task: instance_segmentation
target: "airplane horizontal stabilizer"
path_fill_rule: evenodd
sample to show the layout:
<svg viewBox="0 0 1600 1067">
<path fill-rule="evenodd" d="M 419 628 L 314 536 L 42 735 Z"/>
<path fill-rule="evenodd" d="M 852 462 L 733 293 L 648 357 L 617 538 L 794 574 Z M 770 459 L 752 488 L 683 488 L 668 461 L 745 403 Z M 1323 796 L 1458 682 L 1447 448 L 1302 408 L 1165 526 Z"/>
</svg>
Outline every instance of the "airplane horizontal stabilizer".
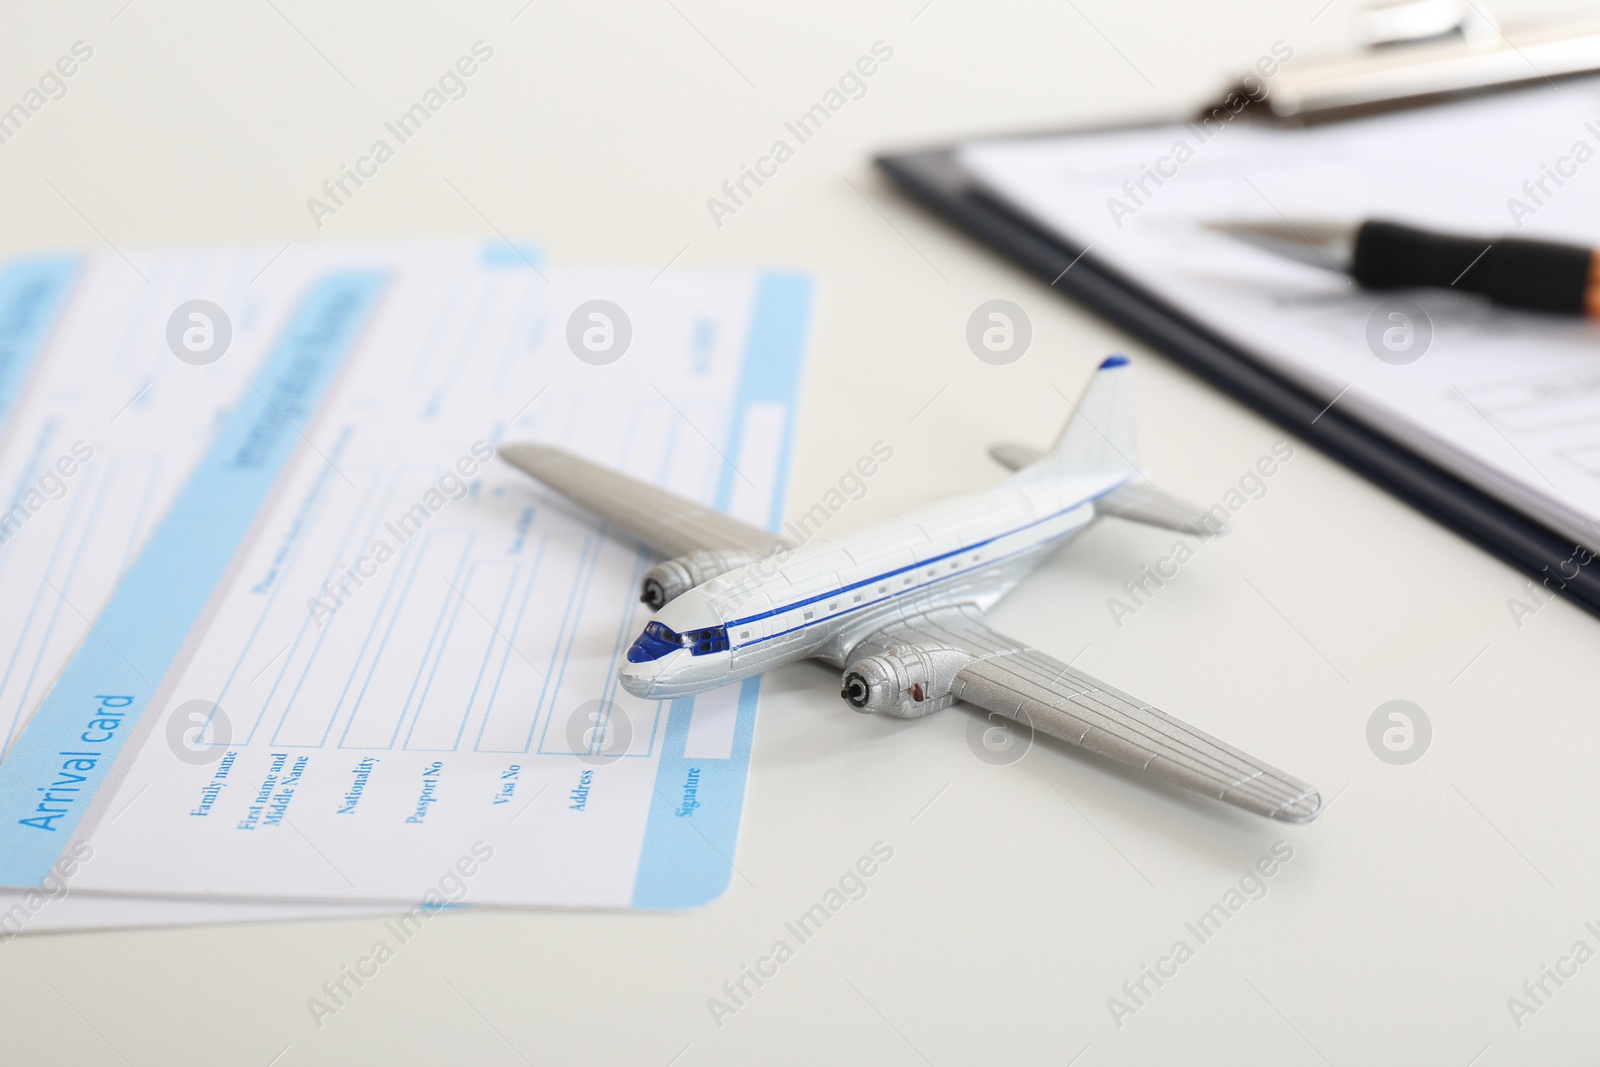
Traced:
<svg viewBox="0 0 1600 1067">
<path fill-rule="evenodd" d="M 1208 512 L 1144 481 L 1136 481 L 1120 487 L 1095 502 L 1096 511 L 1132 521 L 1202 537 L 1216 536 L 1227 532 L 1226 509 L 1218 508 Z M 1221 511 L 1224 517 L 1218 518 L 1214 511 Z"/>
<path fill-rule="evenodd" d="M 1132 521 L 1202 537 L 1218 536 L 1228 531 L 1227 515 L 1218 516 L 1219 507 L 1207 511 L 1141 479 L 1120 487 L 1095 502 L 1096 511 Z M 1038 462 L 1046 453 L 1030 445 L 1003 443 L 992 446 L 988 453 L 996 462 L 1013 471 L 1023 470 Z"/>
</svg>

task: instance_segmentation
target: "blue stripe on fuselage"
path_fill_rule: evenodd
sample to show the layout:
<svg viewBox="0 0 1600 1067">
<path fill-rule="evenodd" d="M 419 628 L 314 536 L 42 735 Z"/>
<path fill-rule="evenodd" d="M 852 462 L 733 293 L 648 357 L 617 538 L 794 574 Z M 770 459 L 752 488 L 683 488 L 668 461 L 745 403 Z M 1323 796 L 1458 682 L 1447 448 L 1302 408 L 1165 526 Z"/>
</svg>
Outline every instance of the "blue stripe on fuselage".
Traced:
<svg viewBox="0 0 1600 1067">
<path fill-rule="evenodd" d="M 1056 519 L 1100 498 L 1131 480 L 1132 473 L 1128 479 L 1052 514 L 963 547 L 867 578 L 785 606 L 723 623 L 730 628 L 783 614 L 880 581 L 959 555 Z M 985 563 L 981 567 L 965 570 L 888 594 L 884 600 L 921 590 L 937 582 L 972 573 L 972 569 L 981 569 L 1016 556 L 1046 541 L 1042 541 Z M 878 600 L 831 615 L 826 619 L 815 620 L 776 634 L 767 635 L 733 647 L 747 647 L 884 602 Z"/>
<path fill-rule="evenodd" d="M 735 645 L 730 642 L 730 650 L 752 647 L 757 644 L 842 618 L 853 613 L 882 605 L 890 600 L 924 591 L 934 585 L 970 575 L 1037 550 L 1073 531 L 1064 531 L 1055 537 L 1035 542 L 1029 545 L 965 570 L 953 572 L 889 593 L 878 599 L 844 609 L 820 619 L 815 619 L 776 633 Z M 889 572 L 881 577 L 902 573 L 902 571 Z"/>
</svg>

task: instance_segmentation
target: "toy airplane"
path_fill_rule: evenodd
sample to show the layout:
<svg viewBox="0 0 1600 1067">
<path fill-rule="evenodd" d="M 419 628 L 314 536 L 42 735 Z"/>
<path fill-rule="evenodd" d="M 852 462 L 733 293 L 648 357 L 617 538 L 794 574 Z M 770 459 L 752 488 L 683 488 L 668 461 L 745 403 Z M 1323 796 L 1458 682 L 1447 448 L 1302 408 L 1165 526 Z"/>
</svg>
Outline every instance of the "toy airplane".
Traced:
<svg viewBox="0 0 1600 1067">
<path fill-rule="evenodd" d="M 963 700 L 1091 751 L 1255 813 L 1298 824 L 1315 818 L 1322 804 L 1316 789 L 1041 652 L 997 633 L 984 624 L 983 612 L 1102 513 L 1177 530 L 1218 532 L 1204 513 L 1138 480 L 1132 371 L 1125 357 L 1113 355 L 1102 363 L 1055 445 L 1043 454 L 1015 446 L 996 450 L 997 458 L 1018 470 L 1006 482 L 988 491 L 951 498 L 843 537 L 791 545 L 773 534 L 552 447 L 512 443 L 499 448 L 500 456 L 670 558 L 647 571 L 642 600 L 659 612 L 629 649 L 619 675 L 623 688 L 642 699 L 668 699 L 708 691 L 801 658 L 815 657 L 844 670 L 842 696 L 856 710 L 914 719 Z"/>
</svg>

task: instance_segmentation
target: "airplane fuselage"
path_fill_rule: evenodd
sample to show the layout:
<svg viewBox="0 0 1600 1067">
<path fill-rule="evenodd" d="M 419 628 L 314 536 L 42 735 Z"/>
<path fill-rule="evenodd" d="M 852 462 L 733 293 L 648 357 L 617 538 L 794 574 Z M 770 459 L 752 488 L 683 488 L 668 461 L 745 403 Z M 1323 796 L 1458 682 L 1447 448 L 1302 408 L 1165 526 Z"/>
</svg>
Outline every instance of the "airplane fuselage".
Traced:
<svg viewBox="0 0 1600 1067">
<path fill-rule="evenodd" d="M 680 595 L 664 607 L 628 651 L 620 682 L 629 693 L 649 699 L 670 699 L 716 688 L 800 658 L 815 657 L 843 667 L 856 643 L 892 621 L 950 604 L 974 604 L 985 610 L 1035 568 L 1043 558 L 1093 521 L 1095 500 L 1131 479 L 1133 472 L 1092 474 L 1044 480 L 1015 479 L 988 491 L 951 498 L 835 539 L 818 539 L 730 571 Z"/>
</svg>

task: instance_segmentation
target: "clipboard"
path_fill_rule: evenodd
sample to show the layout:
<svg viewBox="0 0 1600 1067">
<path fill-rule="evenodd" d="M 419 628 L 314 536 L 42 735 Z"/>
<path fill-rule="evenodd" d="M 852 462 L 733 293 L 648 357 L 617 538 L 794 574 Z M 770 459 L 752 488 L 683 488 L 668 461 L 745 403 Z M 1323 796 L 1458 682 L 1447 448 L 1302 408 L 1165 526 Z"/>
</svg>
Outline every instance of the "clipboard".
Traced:
<svg viewBox="0 0 1600 1067">
<path fill-rule="evenodd" d="M 929 149 L 885 154 L 874 159 L 877 167 L 912 200 L 1093 312 L 1546 587 L 1600 618 L 1600 566 L 1572 566 L 1573 539 L 1479 488 L 1366 422 L 1349 414 L 1203 324 L 1144 285 L 1099 259 L 1089 247 L 1077 247 L 988 191 L 961 164 L 958 144 Z M 1254 121 L 1301 124 L 1333 122 L 1379 110 L 1413 108 L 1468 94 L 1512 90 L 1533 81 L 1497 60 L 1480 65 L 1476 82 L 1463 82 L 1463 53 L 1473 51 L 1462 33 L 1458 39 L 1432 40 L 1408 47 L 1413 66 L 1408 70 L 1400 53 L 1380 50 L 1368 65 L 1352 59 L 1307 66 L 1298 83 L 1303 91 L 1287 95 L 1280 113 L 1265 114 Z M 1563 76 L 1600 71 L 1600 26 L 1578 26 L 1562 37 L 1544 28 L 1538 31 L 1566 63 Z M 1502 50 L 1523 47 L 1507 36 Z"/>
</svg>

